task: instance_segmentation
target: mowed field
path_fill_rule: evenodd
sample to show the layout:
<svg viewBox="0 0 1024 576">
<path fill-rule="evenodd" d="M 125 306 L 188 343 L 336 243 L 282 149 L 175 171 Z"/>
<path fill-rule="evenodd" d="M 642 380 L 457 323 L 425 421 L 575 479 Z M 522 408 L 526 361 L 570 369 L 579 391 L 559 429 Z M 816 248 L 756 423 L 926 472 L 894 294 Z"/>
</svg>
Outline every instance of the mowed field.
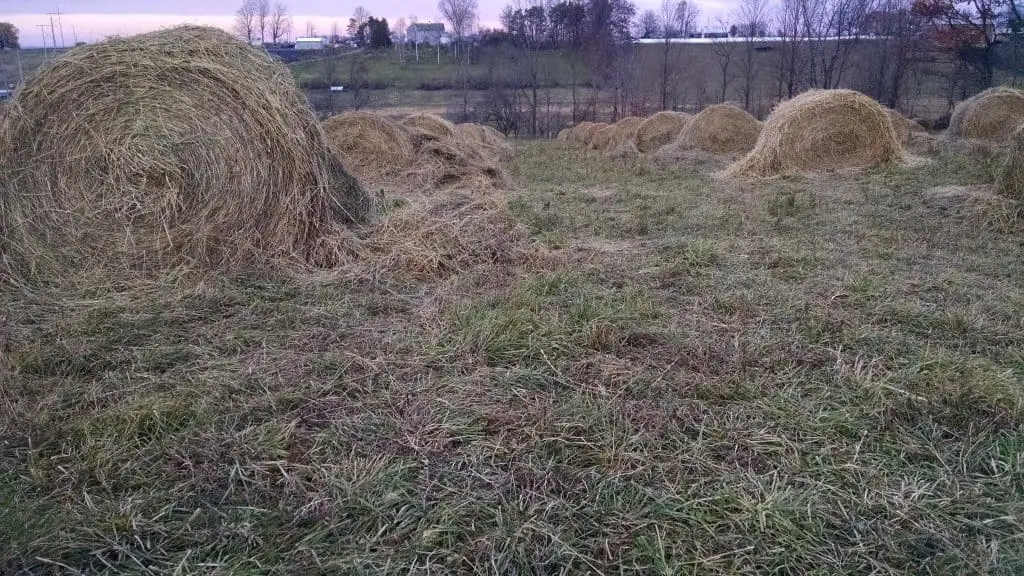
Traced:
<svg viewBox="0 0 1024 576">
<path fill-rule="evenodd" d="M 148 282 L 95 278 L 77 288 L 10 293 L 0 319 L 0 562 L 1 573 L 266 574 L 1018 574 L 1024 571 L 1024 388 L 1024 233 L 1009 215 L 982 199 L 999 158 L 981 150 L 936 146 L 912 163 L 857 172 L 744 181 L 717 179 L 723 158 L 693 155 L 671 164 L 612 160 L 562 141 L 521 141 L 508 163 L 512 184 L 500 197 L 510 216 L 507 225 L 474 224 L 472 190 L 450 194 L 452 230 L 416 230 L 419 245 L 401 262 L 359 262 L 316 274 L 180 277 Z M 389 220 L 415 209 L 422 198 L 397 192 L 385 196 Z"/>
</svg>

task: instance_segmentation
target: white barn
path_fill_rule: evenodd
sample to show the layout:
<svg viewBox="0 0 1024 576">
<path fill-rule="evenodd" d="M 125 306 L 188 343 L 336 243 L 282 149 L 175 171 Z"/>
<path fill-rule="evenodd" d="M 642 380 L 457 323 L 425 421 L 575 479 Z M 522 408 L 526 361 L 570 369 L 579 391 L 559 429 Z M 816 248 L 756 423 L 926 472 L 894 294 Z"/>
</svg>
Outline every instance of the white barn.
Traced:
<svg viewBox="0 0 1024 576">
<path fill-rule="evenodd" d="M 318 50 L 323 49 L 326 45 L 326 39 L 322 37 L 298 37 L 295 41 L 295 50 Z"/>
</svg>

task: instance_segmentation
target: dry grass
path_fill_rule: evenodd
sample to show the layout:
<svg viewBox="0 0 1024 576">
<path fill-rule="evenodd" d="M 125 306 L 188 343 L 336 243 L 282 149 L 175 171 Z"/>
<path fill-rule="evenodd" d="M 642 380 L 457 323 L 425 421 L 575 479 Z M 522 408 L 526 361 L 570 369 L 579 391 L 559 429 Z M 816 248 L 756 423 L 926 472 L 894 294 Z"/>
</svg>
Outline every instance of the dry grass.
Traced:
<svg viewBox="0 0 1024 576">
<path fill-rule="evenodd" d="M 655 114 L 646 119 L 638 126 L 635 138 L 636 148 L 643 153 L 649 153 L 676 140 L 690 118 L 687 114 L 669 111 L 663 111 Z"/>
<path fill-rule="evenodd" d="M 732 153 L 749 151 L 754 145 L 761 130 L 761 123 L 741 108 L 725 104 L 710 106 L 692 117 L 679 134 L 677 142 L 680 147 L 701 150 L 714 153 Z"/>
<path fill-rule="evenodd" d="M 884 108 L 871 98 L 857 92 L 848 90 L 811 90 L 782 103 L 774 110 L 766 122 L 755 147 L 749 154 L 729 167 L 726 176 L 764 177 L 793 172 L 808 172 L 867 167 L 902 160 L 903 152 L 889 115 Z"/>
<path fill-rule="evenodd" d="M 221 276 L 199 282 L 135 282 L 99 296 L 94 287 L 5 294 L 0 332 L 0 572 L 15 574 L 116 573 L 197 574 L 520 574 L 553 571 L 562 574 L 1017 574 L 1023 569 L 1024 423 L 1021 236 L 975 225 L 968 206 L 945 212 L 929 203 L 929 189 L 985 183 L 987 159 L 937 149 L 933 164 L 760 181 L 715 179 L 703 165 L 683 161 L 667 169 L 632 168 L 560 143 L 537 140 L 516 145 L 513 191 L 433 190 L 390 203 L 379 230 L 362 243 L 369 256 L 326 273 Z"/>
<path fill-rule="evenodd" d="M 396 177 L 411 161 L 415 152 L 408 136 L 400 125 L 386 116 L 364 111 L 357 111 L 334 116 L 323 122 L 323 128 L 333 148 L 348 169 L 363 183 L 371 185 L 379 184 L 381 180 Z"/>
<path fill-rule="evenodd" d="M 1002 168 L 999 172 L 996 184 L 997 191 L 1002 195 L 1018 202 L 1024 203 L 1024 126 L 1020 126 L 1014 135 L 1010 151 Z"/>
<path fill-rule="evenodd" d="M 215 29 L 189 26 L 109 41 L 72 50 L 40 69 L 17 93 L 0 136 L 0 187 L 0 222 L 3 265 L 16 276 L 52 279 L 83 269 L 125 269 L 146 273 L 183 265 L 214 269 L 236 269 L 281 260 L 327 265 L 343 260 L 347 250 L 345 224 L 365 222 L 372 212 L 371 200 L 331 153 L 323 133 L 287 69 L 259 49 L 252 48 Z"/>
<path fill-rule="evenodd" d="M 1017 129 L 1024 121 L 1024 91 L 1003 87 L 995 87 L 986 90 L 958 104 L 952 113 L 948 133 L 953 136 L 969 139 L 977 139 L 994 142 L 1006 142 L 1010 140 Z"/>
</svg>

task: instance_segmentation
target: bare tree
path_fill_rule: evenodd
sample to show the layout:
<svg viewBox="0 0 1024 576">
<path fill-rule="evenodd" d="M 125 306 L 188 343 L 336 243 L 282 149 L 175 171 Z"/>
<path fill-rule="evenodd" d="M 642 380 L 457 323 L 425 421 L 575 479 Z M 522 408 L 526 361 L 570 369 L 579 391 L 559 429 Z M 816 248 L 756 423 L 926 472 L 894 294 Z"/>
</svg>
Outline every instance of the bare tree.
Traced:
<svg viewBox="0 0 1024 576">
<path fill-rule="evenodd" d="M 652 10 L 647 10 L 640 14 L 636 25 L 636 29 L 635 33 L 638 38 L 646 39 L 655 38 L 663 33 L 662 24 L 658 14 Z"/>
<path fill-rule="evenodd" d="M 257 26 L 257 20 L 256 13 L 257 11 L 256 0 L 245 0 L 236 12 L 235 19 L 232 30 L 238 36 L 250 44 L 252 43 Z"/>
<path fill-rule="evenodd" d="M 405 45 L 407 30 L 406 18 L 400 16 L 395 23 L 393 34 L 395 39 L 394 43 L 399 59 L 400 65 L 404 65 Z"/>
<path fill-rule="evenodd" d="M 922 19 L 911 9 L 911 0 L 880 0 L 875 10 L 870 13 L 866 25 L 867 31 L 876 37 L 870 44 L 865 58 L 868 64 L 869 79 L 866 92 L 891 108 L 896 108 L 902 98 L 918 42 L 918 33 L 921 29 Z"/>
<path fill-rule="evenodd" d="M 252 0 L 253 4 L 253 10 L 255 21 L 255 29 L 259 31 L 260 44 L 265 43 L 267 30 L 271 22 L 271 9 L 270 0 Z"/>
<path fill-rule="evenodd" d="M 810 78 L 810 84 L 828 89 L 838 86 L 850 65 L 852 53 L 859 42 L 864 22 L 872 0 L 802 0 L 802 11 L 804 34 L 807 38 Z"/>
<path fill-rule="evenodd" d="M 694 27 L 697 16 L 697 10 L 694 3 L 686 0 L 662 0 L 659 16 L 663 39 L 661 70 L 660 80 L 661 88 L 661 109 L 669 109 L 669 96 L 673 89 L 676 72 L 673 65 L 680 60 L 673 54 L 676 50 L 671 40 L 675 38 L 687 38 Z"/>
<path fill-rule="evenodd" d="M 776 95 L 779 100 L 792 97 L 798 92 L 806 70 L 807 60 L 805 56 L 805 43 L 801 38 L 803 29 L 802 20 L 802 0 L 782 0 L 774 15 L 775 32 L 779 39 L 774 57 L 775 78 L 777 91 Z"/>
<path fill-rule="evenodd" d="M 273 43 L 277 43 L 282 40 L 286 39 L 291 33 L 293 26 L 293 21 L 288 11 L 287 5 L 282 2 L 276 2 L 271 13 L 270 24 L 270 32 Z"/>
<path fill-rule="evenodd" d="M 739 44 L 728 38 L 722 39 L 715 39 L 712 44 L 712 51 L 716 58 L 719 75 L 719 102 L 724 102 L 727 98 L 728 89 L 730 84 L 735 80 L 736 76 L 735 63 Z"/>
<path fill-rule="evenodd" d="M 307 21 L 305 31 L 307 37 L 315 37 L 317 34 L 317 28 L 315 24 L 311 21 Z"/>
<path fill-rule="evenodd" d="M 330 43 L 337 43 L 340 39 L 341 34 L 340 31 L 340 27 L 337 21 L 332 21 L 330 32 Z"/>
<path fill-rule="evenodd" d="M 471 30 L 478 18 L 478 5 L 477 0 L 439 0 L 438 8 L 444 19 L 448 21 L 456 38 L 456 52 L 458 45 Z"/>
<path fill-rule="evenodd" d="M 359 4 L 353 11 L 352 18 L 355 22 L 357 28 L 363 24 L 367 22 L 371 15 L 370 11 L 363 6 Z"/>
<path fill-rule="evenodd" d="M 763 37 L 765 33 L 768 4 L 767 0 L 740 0 L 739 9 L 739 23 L 738 30 L 743 39 L 743 53 L 739 63 L 739 70 L 743 83 L 743 106 L 747 111 L 751 111 L 751 97 L 755 83 L 758 79 L 759 63 L 755 49 L 755 42 L 758 37 Z"/>
</svg>

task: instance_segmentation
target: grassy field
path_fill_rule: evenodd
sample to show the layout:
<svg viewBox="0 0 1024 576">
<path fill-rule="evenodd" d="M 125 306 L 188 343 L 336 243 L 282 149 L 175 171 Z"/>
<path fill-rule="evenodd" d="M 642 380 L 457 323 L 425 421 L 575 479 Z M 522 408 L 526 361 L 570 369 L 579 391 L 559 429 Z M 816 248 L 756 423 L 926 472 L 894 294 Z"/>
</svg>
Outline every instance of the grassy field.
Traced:
<svg viewBox="0 0 1024 576">
<path fill-rule="evenodd" d="M 990 157 L 941 152 L 930 161 L 860 173 L 748 183 L 715 180 L 719 158 L 691 159 L 670 167 L 612 161 L 549 140 L 518 143 L 507 205 L 525 235 L 517 239 L 491 228 L 474 260 L 459 259 L 439 242 L 430 275 L 360 263 L 325 274 L 202 278 L 9 294 L 0 325 L 0 573 L 265 574 L 768 574 L 1020 574 L 1024 569 L 1024 387 L 1024 250 L 1019 229 L 993 226 L 989 214 L 947 192 L 992 181 Z M 505 242 L 529 247 L 518 258 L 490 248 Z M 391 198 L 392 212 L 410 209 L 416 199 Z"/>
</svg>

